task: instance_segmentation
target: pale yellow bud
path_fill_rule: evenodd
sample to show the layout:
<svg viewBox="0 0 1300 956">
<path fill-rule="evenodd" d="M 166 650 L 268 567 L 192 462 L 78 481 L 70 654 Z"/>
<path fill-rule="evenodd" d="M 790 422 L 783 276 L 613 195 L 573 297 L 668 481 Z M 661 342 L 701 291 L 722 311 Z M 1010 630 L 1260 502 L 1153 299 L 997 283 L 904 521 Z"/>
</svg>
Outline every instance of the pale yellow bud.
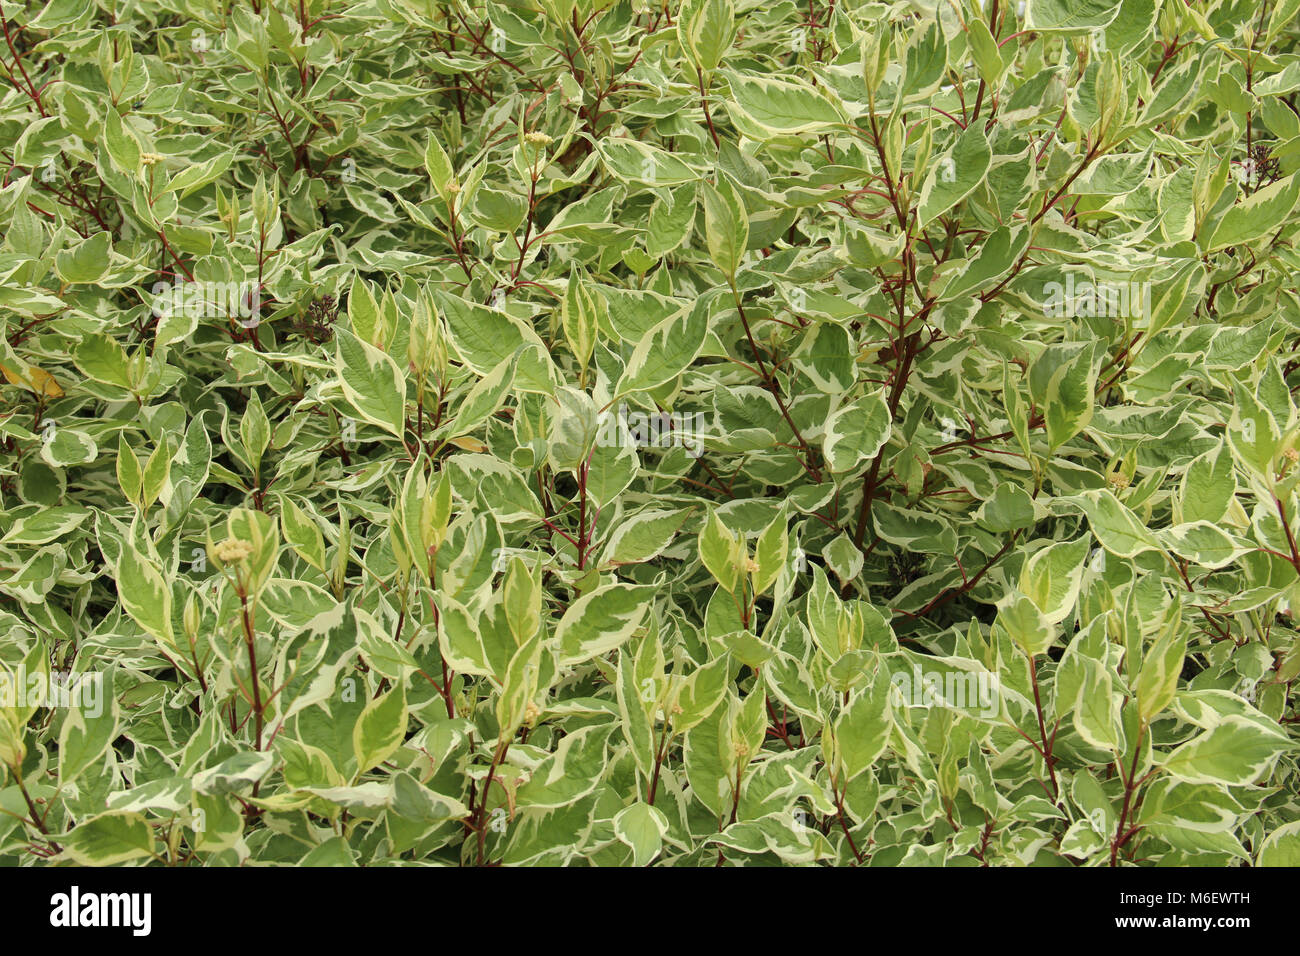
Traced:
<svg viewBox="0 0 1300 956">
<path fill-rule="evenodd" d="M 214 549 L 216 557 L 223 563 L 237 563 L 252 555 L 252 547 L 250 543 L 241 539 L 229 538 L 217 544 Z"/>
</svg>

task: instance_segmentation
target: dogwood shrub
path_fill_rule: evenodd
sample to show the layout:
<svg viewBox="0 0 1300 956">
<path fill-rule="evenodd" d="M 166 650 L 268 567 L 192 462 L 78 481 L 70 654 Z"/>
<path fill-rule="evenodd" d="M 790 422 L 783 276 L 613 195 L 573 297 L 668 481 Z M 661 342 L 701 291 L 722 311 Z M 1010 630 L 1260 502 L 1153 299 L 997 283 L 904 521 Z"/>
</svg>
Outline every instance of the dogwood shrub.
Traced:
<svg viewBox="0 0 1300 956">
<path fill-rule="evenodd" d="M 130 4 L 2 0 L 0 251 L 0 860 L 11 864 L 1000 865 L 1268 865 L 1300 861 L 1296 721 L 1300 415 L 1300 297 L 1296 294 L 1300 62 L 1297 0 L 1031 0 L 1020 2 L 465 0 L 143 0 Z"/>
</svg>

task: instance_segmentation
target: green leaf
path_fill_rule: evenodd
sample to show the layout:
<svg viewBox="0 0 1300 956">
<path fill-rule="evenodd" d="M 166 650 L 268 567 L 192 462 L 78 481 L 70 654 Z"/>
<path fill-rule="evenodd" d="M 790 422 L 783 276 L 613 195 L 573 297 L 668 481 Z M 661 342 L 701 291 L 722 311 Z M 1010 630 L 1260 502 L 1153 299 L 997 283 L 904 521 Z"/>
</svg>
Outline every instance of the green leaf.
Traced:
<svg viewBox="0 0 1300 956">
<path fill-rule="evenodd" d="M 758 77 L 733 73 L 728 78 L 734 100 L 727 100 L 727 107 L 737 125 L 748 135 L 758 139 L 765 139 L 824 131 L 844 122 L 839 110 L 819 89 L 807 84 L 780 79 Z"/>
<path fill-rule="evenodd" d="M 969 195 L 986 179 L 993 155 L 981 123 L 972 123 L 959 136 L 950 149 L 932 165 L 922 185 L 919 198 L 918 223 L 923 227 L 947 212 Z"/>
<path fill-rule="evenodd" d="M 540 633 L 535 635 L 516 649 L 504 673 L 501 693 L 495 706 L 500 740 L 508 740 L 519 730 L 527 716 L 527 708 L 537 693 L 542 646 Z"/>
<path fill-rule="evenodd" d="M 833 472 L 846 472 L 856 469 L 859 464 L 874 457 L 889 438 L 892 424 L 890 414 L 882 391 L 868 393 L 853 403 L 837 409 L 826 422 L 823 450 L 827 463 Z"/>
<path fill-rule="evenodd" d="M 522 390 L 550 394 L 554 388 L 554 371 L 545 346 L 532 327 L 505 312 L 467 301 L 459 297 L 437 292 L 435 299 L 444 318 L 456 352 L 471 369 L 481 376 L 488 375 L 504 361 L 518 353 L 519 359 L 516 369 L 516 386 Z"/>
<path fill-rule="evenodd" d="M 111 268 L 112 236 L 106 231 L 102 231 L 78 243 L 74 247 L 58 253 L 55 258 L 55 268 L 60 278 L 66 283 L 87 284 L 98 282 L 106 277 Z"/>
<path fill-rule="evenodd" d="M 711 510 L 698 537 L 698 549 L 701 561 L 712 576 L 727 592 L 734 592 L 738 583 L 743 546 L 739 538 L 728 529 L 715 512 Z"/>
<path fill-rule="evenodd" d="M 743 258 L 749 241 L 749 221 L 747 212 L 737 192 L 725 175 L 718 174 L 716 186 L 704 183 L 701 195 L 704 213 L 705 236 L 709 255 L 713 262 L 729 279 L 734 280 Z"/>
<path fill-rule="evenodd" d="M 726 50 L 732 43 L 734 32 L 734 10 L 731 0 L 684 0 L 677 15 L 677 35 L 679 43 L 698 69 L 709 74 L 716 69 Z"/>
<path fill-rule="evenodd" d="M 516 805 L 522 808 L 553 809 L 570 806 L 597 788 L 604 772 L 607 743 L 613 728 L 612 724 L 582 727 L 563 738 L 552 753 L 537 765 L 526 783 L 521 786 L 516 796 Z"/>
<path fill-rule="evenodd" d="M 556 628 L 555 637 L 559 645 L 559 660 L 562 667 L 583 662 L 616 649 L 632 637 L 642 625 L 651 606 L 652 596 L 650 588 L 618 583 L 601 587 L 582 596 L 567 609 Z"/>
<path fill-rule="evenodd" d="M 407 701 L 403 683 L 398 683 L 395 687 L 368 703 L 357 720 L 352 735 L 353 752 L 357 762 L 357 777 L 379 765 L 395 752 L 405 737 L 408 719 Z"/>
<path fill-rule="evenodd" d="M 1234 380 L 1232 384 L 1234 403 L 1226 434 L 1228 445 L 1237 461 L 1246 466 L 1258 476 L 1268 480 L 1273 476 L 1273 459 L 1281 442 L 1281 430 L 1273 415 L 1258 399 L 1254 394 Z"/>
<path fill-rule="evenodd" d="M 853 696 L 835 724 L 836 750 L 845 774 L 843 782 L 850 781 L 871 767 L 884 751 L 893 725 L 889 699 L 890 683 L 878 675 L 871 683 L 863 687 Z"/>
<path fill-rule="evenodd" d="M 1055 641 L 1058 632 L 1048 618 L 1028 597 L 1016 594 L 1012 596 L 999 612 L 997 622 L 1028 657 L 1043 656 Z"/>
<path fill-rule="evenodd" d="M 828 322 L 818 322 L 812 326 L 793 357 L 797 367 L 810 378 L 817 389 L 830 395 L 838 395 L 851 389 L 856 379 L 855 354 L 848 332 L 842 326 Z"/>
<path fill-rule="evenodd" d="M 1215 525 L 1207 521 L 1196 521 L 1175 526 L 1161 531 L 1160 538 L 1168 550 L 1202 567 L 1217 569 L 1230 565 L 1252 549 L 1238 544 L 1230 536 Z"/>
<path fill-rule="evenodd" d="M 1281 731 L 1267 730 L 1257 722 L 1243 716 L 1231 714 L 1223 717 L 1220 723 L 1194 739 L 1178 747 L 1162 761 L 1165 771 L 1186 782 L 1235 786 L 1247 786 L 1266 774 L 1279 756 L 1295 747 Z"/>
<path fill-rule="evenodd" d="M 424 152 L 424 166 L 437 193 L 446 202 L 451 196 L 449 186 L 455 181 L 455 169 L 448 155 L 436 138 L 431 136 Z"/>
<path fill-rule="evenodd" d="M 1057 542 L 1035 553 L 1023 566 L 1018 589 L 1031 599 L 1051 624 L 1059 624 L 1070 615 L 1078 598 L 1086 558 L 1091 548 L 1089 539 L 1085 536 L 1070 542 Z"/>
<path fill-rule="evenodd" d="M 1291 213 L 1300 197 L 1300 177 L 1292 174 L 1255 192 L 1228 210 L 1205 245 L 1206 251 L 1213 251 L 1250 242 L 1276 231 Z"/>
<path fill-rule="evenodd" d="M 521 346 L 520 350 L 503 361 L 485 376 L 476 382 L 465 397 L 448 430 L 460 435 L 467 434 L 475 429 L 501 408 L 512 391 L 518 366 L 528 346 Z"/>
<path fill-rule="evenodd" d="M 1145 654 L 1135 687 L 1139 715 L 1144 723 L 1149 722 L 1172 702 L 1176 694 L 1178 679 L 1183 669 L 1187 642 L 1187 634 L 1170 632 L 1163 635 Z"/>
<path fill-rule="evenodd" d="M 601 143 L 600 154 L 610 172 L 621 180 L 657 187 L 681 186 L 701 179 L 700 172 L 688 164 L 678 155 L 636 140 L 622 139 Z"/>
<path fill-rule="evenodd" d="M 261 460 L 270 442 L 270 424 L 258 395 L 254 391 L 240 420 L 239 433 L 249 463 L 255 472 L 260 469 Z"/>
<path fill-rule="evenodd" d="M 70 692 L 80 697 L 81 705 L 70 708 L 60 730 L 58 741 L 59 762 L 58 767 L 60 785 L 66 786 L 75 782 L 86 770 L 101 761 L 118 734 L 119 723 L 116 699 L 99 672 L 74 676 Z M 93 697 L 94 705 L 90 706 Z"/>
<path fill-rule="evenodd" d="M 117 565 L 115 577 L 123 607 L 142 628 L 169 648 L 175 644 L 171 617 L 172 593 L 157 566 L 128 543 Z"/>
<path fill-rule="evenodd" d="M 395 640 L 383 626 L 371 615 L 357 608 L 354 612 L 358 627 L 359 649 L 369 667 L 386 678 L 400 683 L 412 672 L 419 669 L 419 664 L 407 649 Z"/>
<path fill-rule="evenodd" d="M 1074 727 L 1087 743 L 1104 750 L 1122 751 L 1122 734 L 1120 718 L 1120 696 L 1115 693 L 1113 676 L 1105 666 L 1089 658 L 1082 658 L 1084 677 L 1079 686 L 1078 696 L 1074 703 L 1073 714 Z"/>
<path fill-rule="evenodd" d="M 1113 21 L 1119 12 L 1121 5 L 1110 0 L 1029 0 L 1026 14 L 1025 29 L 1042 33 L 1059 32 L 1075 32 L 1105 27 Z"/>
<path fill-rule="evenodd" d="M 789 539 L 786 516 L 783 509 L 769 524 L 760 535 L 755 546 L 754 562 L 757 567 L 752 573 L 753 594 L 758 595 L 766 593 L 776 582 L 786 565 Z"/>
<path fill-rule="evenodd" d="M 1244 809 L 1226 790 L 1219 787 L 1186 784 L 1165 777 L 1154 782 L 1143 798 L 1139 820 L 1145 832 L 1186 853 L 1197 854 L 1208 853 L 1228 855 L 1245 861 L 1250 858 L 1231 831 Z"/>
<path fill-rule="evenodd" d="M 651 560 L 663 552 L 671 543 L 689 516 L 689 512 L 650 510 L 638 514 L 620 523 L 613 531 L 602 555 L 602 564 L 635 564 Z"/>
<path fill-rule="evenodd" d="M 696 189 L 690 186 L 673 189 L 668 201 L 657 200 L 651 208 L 647 222 L 646 251 L 652 256 L 661 257 L 681 246 L 691 235 L 697 207 Z"/>
<path fill-rule="evenodd" d="M 388 355 L 344 329 L 339 329 L 336 334 L 336 356 L 335 365 L 346 400 L 363 420 L 381 428 L 401 439 L 405 428 L 406 380 L 400 369 Z"/>
<path fill-rule="evenodd" d="M 910 550 L 926 553 L 954 554 L 957 547 L 956 535 L 953 526 L 935 515 L 917 510 L 899 508 L 882 501 L 876 501 L 871 508 L 877 534 L 885 541 Z"/>
<path fill-rule="evenodd" d="M 1031 395 L 1044 412 L 1045 422 L 1050 447 L 1053 451 L 1083 430 L 1093 418 L 1096 381 L 1093 359 L 1094 348 L 1090 345 L 1066 344 L 1047 348 L 1030 369 L 1029 379 Z"/>
<path fill-rule="evenodd" d="M 969 20 L 967 33 L 970 48 L 981 76 L 987 83 L 996 85 L 1000 80 L 1008 64 L 1003 59 L 997 44 L 983 19 L 976 17 Z"/>
<path fill-rule="evenodd" d="M 112 866 L 152 856 L 155 848 L 153 833 L 144 817 L 137 813 L 108 812 L 86 819 L 59 840 L 66 857 L 81 866 Z"/>
<path fill-rule="evenodd" d="M 494 675 L 495 669 L 484 644 L 480 626 L 475 616 L 449 596 L 443 595 L 438 597 L 437 604 L 439 608 L 438 625 L 440 649 L 448 665 L 457 672 L 483 676 Z"/>
<path fill-rule="evenodd" d="M 1199 522 L 1217 523 L 1224 517 L 1237 490 L 1237 483 L 1231 455 L 1226 443 L 1220 443 L 1216 448 L 1196 458 L 1187 469 L 1181 482 L 1179 498 L 1181 503 L 1183 521 L 1192 524 Z"/>
<path fill-rule="evenodd" d="M 134 503 L 141 501 L 144 478 L 142 469 L 139 462 L 127 441 L 124 434 L 119 434 L 118 450 L 116 464 L 116 469 L 119 485 L 127 498 Z"/>
<path fill-rule="evenodd" d="M 1260 845 L 1255 865 L 1261 867 L 1293 867 L 1300 866 L 1300 821 L 1294 821 L 1280 826 L 1271 832 Z"/>
<path fill-rule="evenodd" d="M 243 751 L 226 758 L 215 766 L 191 776 L 193 791 L 202 794 L 218 794 L 239 793 L 248 791 L 269 773 L 275 762 L 274 755 L 268 752 Z"/>
<path fill-rule="evenodd" d="M 41 545 L 65 536 L 84 522 L 90 515 L 89 511 L 76 507 L 67 506 L 41 510 L 15 520 L 0 542 L 3 545 Z"/>
<path fill-rule="evenodd" d="M 320 527 L 310 515 L 288 498 L 283 498 L 280 519 L 286 541 L 303 559 L 322 573 L 326 573 L 324 540 Z"/>
<path fill-rule="evenodd" d="M 676 702 L 677 706 L 672 715 L 672 726 L 674 735 L 686 733 L 709 717 L 725 697 L 728 684 L 729 661 L 726 656 L 718 657 L 695 669 L 683 682 Z"/>
<path fill-rule="evenodd" d="M 619 841 L 633 849 L 633 866 L 646 866 L 661 852 L 663 838 L 669 831 L 669 819 L 657 808 L 645 803 L 635 803 L 621 811 L 614 817 L 614 832 Z"/>
<path fill-rule="evenodd" d="M 1088 492 L 1070 499 L 1079 505 L 1088 518 L 1091 530 L 1103 548 L 1120 558 L 1132 558 L 1148 550 L 1160 550 L 1160 544 L 1153 534 L 1108 490 Z"/>
<path fill-rule="evenodd" d="M 131 388 L 131 379 L 129 371 L 129 361 L 125 349 L 110 336 L 102 334 L 92 334 L 83 337 L 74 349 L 73 356 L 78 368 L 89 377 L 124 389 Z"/>
<path fill-rule="evenodd" d="M 427 824 L 439 823 L 449 820 L 461 820 L 470 816 L 470 810 L 459 800 L 434 791 L 418 782 L 411 774 L 403 771 L 393 775 L 393 786 L 392 812 L 404 818 Z"/>
<path fill-rule="evenodd" d="M 615 389 L 617 395 L 622 396 L 634 392 L 654 389 L 676 378 L 697 358 L 705 344 L 711 310 L 709 302 L 701 298 L 692 308 L 685 309 L 659 322 L 636 344 Z"/>
<path fill-rule="evenodd" d="M 92 438 L 84 432 L 70 428 L 58 428 L 51 439 L 42 445 L 41 456 L 48 464 L 59 468 L 88 464 L 96 460 L 99 453 L 98 446 Z"/>
<path fill-rule="evenodd" d="M 133 130 L 122 118 L 115 108 L 110 107 L 104 111 L 103 141 L 110 160 L 117 171 L 129 177 L 135 177 L 140 169 L 142 149 L 138 138 Z"/>
<path fill-rule="evenodd" d="M 1007 482 L 1003 482 L 997 487 L 992 495 L 982 503 L 977 514 L 978 522 L 991 531 L 997 533 L 1005 533 L 1029 527 L 1033 524 L 1035 516 L 1033 500 L 1027 491 L 1018 485 Z"/>
</svg>

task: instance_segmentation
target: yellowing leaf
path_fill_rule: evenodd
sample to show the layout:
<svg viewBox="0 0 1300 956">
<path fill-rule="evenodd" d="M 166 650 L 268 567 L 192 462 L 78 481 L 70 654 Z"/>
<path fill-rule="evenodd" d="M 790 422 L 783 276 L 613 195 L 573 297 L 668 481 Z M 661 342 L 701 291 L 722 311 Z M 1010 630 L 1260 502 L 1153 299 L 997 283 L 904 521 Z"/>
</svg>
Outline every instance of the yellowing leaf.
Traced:
<svg viewBox="0 0 1300 956">
<path fill-rule="evenodd" d="M 484 443 L 478 439 L 470 436 L 460 436 L 448 440 L 448 443 L 463 450 L 478 453 L 486 453 L 490 448 Z"/>
<path fill-rule="evenodd" d="M 17 371 L 6 365 L 0 364 L 0 369 L 9 383 L 29 389 L 36 394 L 49 398 L 59 398 L 65 394 L 52 375 L 34 366 L 28 366 L 25 373 Z"/>
</svg>

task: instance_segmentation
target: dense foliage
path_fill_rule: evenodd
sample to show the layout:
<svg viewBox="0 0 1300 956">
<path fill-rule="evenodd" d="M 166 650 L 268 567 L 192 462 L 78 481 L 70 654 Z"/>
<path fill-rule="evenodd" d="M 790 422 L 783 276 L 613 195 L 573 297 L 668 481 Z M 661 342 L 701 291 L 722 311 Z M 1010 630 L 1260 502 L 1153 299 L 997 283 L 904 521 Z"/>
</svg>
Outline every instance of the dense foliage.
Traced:
<svg viewBox="0 0 1300 956">
<path fill-rule="evenodd" d="M 899 2 L 464 0 L 2 1 L 0 251 L 0 861 L 9 862 L 256 864 L 1094 865 L 1300 862 L 1297 741 L 1300 389 L 1298 0 L 1071 0 Z"/>
</svg>

